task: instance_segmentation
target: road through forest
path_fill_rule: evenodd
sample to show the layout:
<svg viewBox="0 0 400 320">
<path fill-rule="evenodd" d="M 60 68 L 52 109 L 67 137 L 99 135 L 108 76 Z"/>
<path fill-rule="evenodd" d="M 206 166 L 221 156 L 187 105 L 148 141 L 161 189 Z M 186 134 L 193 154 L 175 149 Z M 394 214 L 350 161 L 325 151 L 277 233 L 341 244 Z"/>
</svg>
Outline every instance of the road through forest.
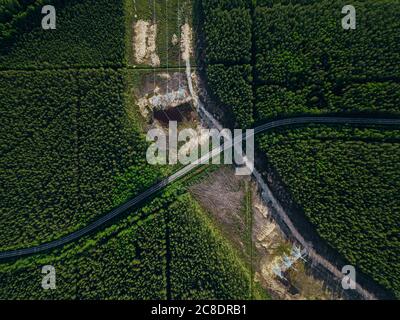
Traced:
<svg viewBox="0 0 400 320">
<path fill-rule="evenodd" d="M 81 229 L 71 233 L 59 239 L 32 247 L 0 252 L 0 261 L 9 258 L 18 257 L 41 252 L 58 247 L 70 242 L 78 239 L 88 234 L 104 225 L 111 220 L 137 205 L 187 174 L 204 163 L 208 163 L 210 159 L 220 154 L 226 150 L 232 148 L 232 141 L 228 141 L 221 146 L 215 148 L 197 160 L 189 164 L 135 197 Z M 400 126 L 400 119 L 378 119 L 362 118 L 340 117 L 328 117 L 322 116 L 320 117 L 300 117 L 271 121 L 254 128 L 254 134 L 258 134 L 278 127 L 303 124 L 314 124 L 318 123 L 333 124 L 352 124 L 371 125 Z M 246 137 L 243 135 L 242 140 Z M 206 113 L 206 110 L 201 111 Z"/>
</svg>

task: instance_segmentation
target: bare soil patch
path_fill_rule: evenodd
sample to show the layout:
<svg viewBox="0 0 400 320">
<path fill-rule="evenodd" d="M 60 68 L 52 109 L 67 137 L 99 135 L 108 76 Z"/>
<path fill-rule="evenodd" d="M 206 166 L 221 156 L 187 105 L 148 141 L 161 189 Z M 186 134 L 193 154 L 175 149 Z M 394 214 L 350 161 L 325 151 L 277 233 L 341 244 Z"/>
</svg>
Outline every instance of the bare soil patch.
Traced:
<svg viewBox="0 0 400 320">
<path fill-rule="evenodd" d="M 269 209 L 262 200 L 254 183 L 249 177 L 235 176 L 233 168 L 225 166 L 215 172 L 209 177 L 191 187 L 190 191 L 203 208 L 211 215 L 216 224 L 224 234 L 239 251 L 241 256 L 252 266 L 254 281 L 259 283 L 273 298 L 294 300 L 303 299 L 332 299 L 333 297 L 325 288 L 323 283 L 315 278 L 308 272 L 308 268 L 302 260 L 298 260 L 288 271 L 284 272 L 284 277 L 288 280 L 283 280 L 274 274 L 273 270 L 274 266 L 282 264 L 285 255 L 290 255 L 292 243 L 286 239 L 278 224 L 273 219 Z M 244 213 L 246 193 L 249 187 L 251 191 L 251 222 L 249 227 L 248 219 Z M 247 239 L 250 231 L 252 242 L 249 247 Z M 248 252 L 251 246 L 253 252 Z"/>
</svg>

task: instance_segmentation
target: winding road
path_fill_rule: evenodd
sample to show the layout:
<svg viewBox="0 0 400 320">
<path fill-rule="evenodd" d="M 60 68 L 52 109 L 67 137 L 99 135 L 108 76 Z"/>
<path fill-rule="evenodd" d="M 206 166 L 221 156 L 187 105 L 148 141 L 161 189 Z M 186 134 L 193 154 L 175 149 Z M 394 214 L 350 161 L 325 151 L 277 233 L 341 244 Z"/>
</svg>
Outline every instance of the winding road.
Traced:
<svg viewBox="0 0 400 320">
<path fill-rule="evenodd" d="M 233 143 L 230 141 L 214 149 L 196 161 L 184 167 L 176 172 L 130 200 L 81 229 L 71 233 L 59 239 L 32 247 L 0 252 L 0 260 L 20 257 L 45 251 L 51 249 L 59 247 L 82 237 L 99 228 L 123 213 L 139 204 L 151 196 L 163 189 L 170 184 L 184 176 L 200 165 L 206 163 L 215 156 L 221 153 L 225 150 L 231 148 Z M 331 117 L 321 116 L 319 117 L 300 117 L 271 121 L 254 128 L 254 135 L 267 131 L 274 128 L 302 124 L 347 124 L 370 125 L 400 126 L 400 119 L 382 119 L 339 117 Z M 243 135 L 242 140 L 246 137 Z"/>
</svg>

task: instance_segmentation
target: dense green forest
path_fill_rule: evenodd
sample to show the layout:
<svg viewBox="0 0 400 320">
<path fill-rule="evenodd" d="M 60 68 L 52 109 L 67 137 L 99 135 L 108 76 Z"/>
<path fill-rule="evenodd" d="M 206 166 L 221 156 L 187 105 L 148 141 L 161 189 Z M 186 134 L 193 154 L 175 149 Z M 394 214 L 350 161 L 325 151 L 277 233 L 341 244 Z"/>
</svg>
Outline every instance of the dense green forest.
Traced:
<svg viewBox="0 0 400 320">
<path fill-rule="evenodd" d="M 400 2 L 392 0 L 375 1 L 371 0 L 356 1 L 351 3 L 356 9 L 356 30 L 343 30 L 342 25 L 342 7 L 348 3 L 341 0 L 267 0 L 247 1 L 203 0 L 205 55 L 210 64 L 206 65 L 207 80 L 215 101 L 226 112 L 231 111 L 236 126 L 246 126 L 284 117 L 325 114 L 392 117 L 400 115 L 400 37 Z M 260 148 L 280 178 L 295 203 L 300 206 L 319 234 L 348 261 L 398 296 L 400 291 L 399 256 L 399 180 L 400 168 L 396 160 L 399 156 L 399 132 L 381 130 L 321 128 L 286 130 L 264 135 L 259 141 Z M 232 29 L 229 17 L 231 12 L 251 13 L 252 34 L 244 33 L 249 22 L 238 23 L 236 34 L 241 34 L 241 49 L 248 48 L 247 43 L 252 42 L 250 62 L 236 59 L 234 50 L 219 50 L 223 55 L 217 56 L 213 51 L 232 37 L 225 34 L 222 26 Z M 207 18 L 213 10 L 218 12 L 225 22 Z M 250 70 L 245 74 L 226 70 Z M 219 33 L 224 39 L 216 40 Z"/>
<path fill-rule="evenodd" d="M 0 2 L 0 39 L 1 43 L 0 62 L 0 106 L 2 122 L 0 152 L 2 207 L 0 213 L 0 250 L 29 247 L 58 238 L 80 228 L 146 189 L 172 170 L 146 164 L 145 153 L 147 149 L 132 89 L 137 84 L 138 72 L 121 68 L 131 58 L 126 46 L 124 6 L 133 10 L 132 4 L 128 5 L 123 1 L 39 1 L 22 1 L 9 0 Z M 104 228 L 67 245 L 47 252 L 0 263 L 0 299 L 148 299 L 187 298 L 250 299 L 250 272 L 235 251 L 208 219 L 206 214 L 182 185 L 174 185 Z M 57 6 L 57 29 L 44 32 L 40 28 L 41 6 L 49 3 Z M 175 16 L 174 25 L 167 27 L 164 15 L 175 9 L 172 0 L 169 8 L 157 5 L 163 44 L 170 31 L 179 28 Z M 56 270 L 56 290 L 43 290 L 41 286 L 43 265 L 53 265 Z M 135 10 L 142 16 L 149 6 L 142 1 Z M 175 47 L 171 52 L 162 52 L 161 59 L 171 53 L 175 59 L 178 54 Z M 233 71 L 250 74 L 246 68 Z M 257 298 L 266 296 L 255 292 Z"/>
<path fill-rule="evenodd" d="M 49 0 L 26 0 L 22 1 L 16 0 L 1 0 L 0 3 L 0 41 L 2 45 L 0 50 L 4 50 L 6 46 L 10 45 L 19 32 L 28 30 L 33 24 L 34 20 L 38 19 L 42 6 L 48 4 L 52 4 L 53 2 Z"/>
<path fill-rule="evenodd" d="M 232 121 L 231 126 L 244 128 L 248 128 L 252 126 L 254 121 L 253 114 L 253 92 L 252 87 L 253 79 L 251 61 L 252 63 L 252 19 L 250 7 L 250 1 L 244 0 L 227 1 L 225 0 L 201 0 L 202 8 L 203 30 L 205 41 L 205 57 L 207 68 L 206 72 L 209 86 L 216 101 L 225 113 L 230 115 Z"/>
<path fill-rule="evenodd" d="M 305 215 L 315 226 L 320 236 L 336 249 L 352 264 L 400 297 L 400 230 L 398 222 L 400 218 L 400 200 L 398 194 L 400 187 L 400 165 L 397 160 L 400 156 L 400 130 L 362 129 L 347 127 L 334 128 L 334 127 L 315 126 L 306 128 L 279 130 L 261 136 L 258 141 L 261 149 L 266 155 L 268 160 L 277 172 L 294 202 L 300 205 Z"/>
<path fill-rule="evenodd" d="M 199 298 L 216 299 L 246 299 L 250 297 L 249 288 L 250 275 L 230 245 L 211 224 L 203 211 L 182 186 L 176 185 L 165 190 L 161 195 L 150 201 L 141 208 L 129 213 L 127 217 L 100 232 L 48 253 L 20 259 L 17 261 L 0 264 L 0 299 L 165 299 L 169 297 L 176 299 L 182 298 L 191 299 Z M 56 268 L 57 290 L 42 290 L 41 285 L 41 267 L 50 264 Z"/>
</svg>

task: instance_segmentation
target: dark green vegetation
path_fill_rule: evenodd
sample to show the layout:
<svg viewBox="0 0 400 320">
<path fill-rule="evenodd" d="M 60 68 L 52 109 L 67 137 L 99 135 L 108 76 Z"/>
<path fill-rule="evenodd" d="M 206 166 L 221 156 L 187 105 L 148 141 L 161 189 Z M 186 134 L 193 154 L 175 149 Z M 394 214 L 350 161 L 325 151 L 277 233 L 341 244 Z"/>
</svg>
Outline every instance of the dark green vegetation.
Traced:
<svg viewBox="0 0 400 320">
<path fill-rule="evenodd" d="M 212 92 L 216 100 L 224 112 L 230 114 L 232 119 L 232 126 L 246 128 L 253 126 L 253 110 L 252 69 L 251 62 L 252 58 L 251 54 L 252 44 L 252 21 L 249 1 L 232 1 L 202 0 L 202 17 L 204 25 L 204 34 L 206 47 L 207 75 L 208 81 Z"/>
<path fill-rule="evenodd" d="M 399 34 L 400 26 L 400 3 L 396 1 L 357 1 L 351 4 L 357 9 L 357 29 L 346 31 L 341 26 L 343 1 L 324 1 L 307 6 L 303 5 L 287 6 L 275 5 L 271 8 L 261 7 L 255 9 L 253 22 L 256 60 L 255 71 L 255 82 L 257 86 L 256 119 L 260 120 L 289 115 L 302 114 L 314 114 L 326 112 L 341 112 L 385 114 L 399 114 L 400 48 Z M 272 96 L 275 107 L 269 101 Z"/>
<path fill-rule="evenodd" d="M 400 130 L 360 129 L 345 127 L 338 128 L 318 126 L 291 130 L 281 130 L 263 135 L 259 140 L 260 147 L 284 183 L 293 200 L 302 207 L 304 213 L 315 226 L 319 234 L 352 264 L 400 297 L 400 230 L 399 226 L 400 214 L 400 163 L 395 160 L 400 158 Z"/>
<path fill-rule="evenodd" d="M 400 2 L 392 0 L 375 1 L 371 0 L 357 1 L 351 3 L 356 9 L 356 30 L 344 30 L 341 25 L 343 16 L 341 8 L 348 3 L 344 1 L 283 0 L 234 1 L 202 0 L 207 61 L 218 64 L 207 66 L 208 83 L 216 101 L 225 112 L 231 112 L 238 126 L 248 126 L 251 118 L 257 123 L 279 118 L 301 115 L 329 114 L 398 117 L 400 113 Z M 300 206 L 321 236 L 347 260 L 399 297 L 400 288 L 399 215 L 399 131 L 336 129 L 322 127 L 291 130 L 265 135 L 260 141 L 260 147 L 296 204 Z M 234 38 L 225 34 L 224 24 L 208 17 L 214 9 L 224 18 L 229 30 L 229 12 L 240 11 L 244 17 L 250 8 L 252 33 L 235 32 L 241 35 L 241 51 L 251 51 L 251 60 L 237 61 L 234 50 L 223 51 L 219 47 L 226 39 L 216 39 L 218 34 L 227 39 Z M 242 26 L 247 30 L 248 21 L 243 19 Z M 213 52 L 219 48 L 220 57 Z M 239 68 L 244 68 L 247 72 L 238 72 Z M 246 64 L 240 67 L 231 64 Z"/>
<path fill-rule="evenodd" d="M 206 59 L 211 65 L 207 69 L 211 89 L 224 111 L 231 112 L 236 119 L 236 126 L 248 127 L 253 121 L 258 122 L 279 117 L 308 114 L 334 113 L 381 114 L 399 115 L 400 43 L 399 39 L 400 25 L 400 2 L 391 0 L 375 1 L 357 1 L 351 4 L 357 9 L 357 30 L 344 30 L 341 25 L 342 15 L 341 8 L 346 4 L 343 0 L 327 1 L 232 1 L 203 0 L 204 31 L 206 48 Z M 237 90 L 244 83 L 242 77 L 230 71 L 230 78 L 223 77 L 225 82 L 214 81 L 215 75 L 213 64 L 224 64 L 227 68 L 234 64 L 251 64 L 245 68 L 250 70 L 254 99 L 254 108 L 252 105 L 253 97 L 249 98 L 246 106 L 242 101 L 225 103 L 226 97 Z M 243 119 L 243 114 L 248 114 L 247 118 Z"/>
<path fill-rule="evenodd" d="M 257 119 L 267 119 L 281 117 L 287 117 L 296 115 L 311 114 L 316 115 L 324 113 L 349 113 L 366 115 L 371 114 L 378 114 L 399 115 L 400 91 L 400 84 L 396 82 L 387 81 L 385 82 L 378 82 L 358 83 L 346 85 L 341 91 L 340 95 L 317 89 L 318 93 L 312 90 L 315 87 L 308 87 L 292 90 L 280 85 L 264 85 L 257 88 L 256 93 L 256 101 Z M 325 106 L 318 105 L 320 100 L 315 94 L 320 94 Z"/>
<path fill-rule="evenodd" d="M 12 6 L 13 1 L 2 7 L 3 18 L 10 22 L 6 26 L 14 30 L 3 43 L 0 55 L 0 68 L 11 69 L 41 69 L 33 71 L 2 71 L 0 75 L 1 117 L 1 160 L 2 196 L 0 246 L 1 250 L 30 246 L 57 238 L 83 226 L 152 184 L 158 178 L 159 170 L 145 164 L 145 151 L 147 146 L 140 132 L 138 123 L 132 116 L 132 106 L 125 92 L 129 81 L 122 70 L 110 69 L 73 69 L 74 67 L 95 66 L 122 66 L 125 50 L 123 1 L 113 3 L 106 1 L 46 1 L 57 6 L 57 30 L 41 30 L 41 0 L 30 6 Z"/>
<path fill-rule="evenodd" d="M 45 255 L 40 255 L 0 265 L 0 297 L 11 299 L 43 299 L 47 298 L 58 299 L 129 299 L 204 298 L 249 299 L 249 271 L 242 265 L 233 249 L 210 223 L 198 205 L 181 186 L 176 186 L 167 189 L 161 196 L 149 202 L 142 208 L 133 212 L 126 218 L 103 231 Z M 41 266 L 51 264 L 56 268 L 57 282 L 57 289 L 45 291 L 41 287 Z"/>
<path fill-rule="evenodd" d="M 41 15 L 26 15 L 13 11 L 26 29 L 15 29 L 14 42 L 10 42 L 0 56 L 0 65 L 4 62 L 4 68 L 36 68 L 41 70 L 29 71 L 2 71 L 0 75 L 1 117 L 1 161 L 2 195 L 0 248 L 3 250 L 31 246 L 58 238 L 82 227 L 152 184 L 159 178 L 160 173 L 157 168 L 147 165 L 145 159 L 146 144 L 132 111 L 133 107 L 126 89 L 130 82 L 124 71 L 113 69 L 72 69 L 77 66 L 122 65 L 124 54 L 124 21 L 123 2 L 87 1 L 83 3 L 73 0 L 66 2 L 51 1 L 57 7 L 57 30 L 42 31 L 40 27 Z M 39 13 L 42 4 L 39 0 L 36 4 Z"/>
<path fill-rule="evenodd" d="M 234 121 L 241 124 L 246 127 L 251 127 L 253 120 L 251 112 L 253 100 L 252 85 L 251 87 L 252 78 L 250 65 L 245 65 L 225 66 L 221 64 L 219 65 L 210 65 L 207 70 L 208 82 L 213 89 L 213 93 L 217 98 L 222 107 L 226 110 L 232 110 L 234 114 Z"/>
<path fill-rule="evenodd" d="M 127 21 L 126 30 L 127 41 L 129 41 L 129 46 L 127 46 L 127 55 L 129 64 L 137 65 L 134 58 L 134 52 L 132 44 L 134 37 L 134 24 L 139 20 L 143 20 L 156 25 L 157 32 L 156 43 L 156 53 L 160 59 L 160 67 L 175 67 L 184 66 L 184 62 L 182 59 L 180 49 L 180 43 L 174 44 L 172 42 L 173 35 L 177 35 L 178 39 L 181 34 L 181 26 L 186 23 L 191 24 L 192 18 L 192 0 L 164 0 L 160 1 L 156 0 L 137 0 L 135 1 L 125 1 L 125 13 Z M 146 63 L 144 66 L 149 67 Z"/>
<path fill-rule="evenodd" d="M 240 8 L 241 9 L 245 9 L 250 7 L 251 1 L 247 0 L 203 0 L 202 3 L 203 9 L 205 14 L 207 15 L 211 15 L 214 10 L 228 10 Z"/>
<path fill-rule="evenodd" d="M 0 69 L 24 69 L 62 67 L 122 66 L 124 62 L 125 47 L 124 42 L 124 20 L 123 1 L 93 0 L 80 1 L 76 0 L 65 1 L 57 0 L 55 1 L 29 1 L 35 3 L 27 7 L 25 11 L 21 8 L 11 6 L 13 10 L 7 10 L 8 6 L 0 7 L 0 17 L 7 22 L 1 31 Z M 57 11 L 56 30 L 42 30 L 41 23 L 43 15 L 41 14 L 42 2 L 54 4 Z M 16 3 L 16 0 L 9 0 L 8 3 Z"/>
<path fill-rule="evenodd" d="M 129 196 L 151 185 L 156 179 L 158 174 L 154 167 L 147 166 L 145 162 L 146 143 L 135 128 L 135 123 L 128 121 L 127 112 L 124 107 L 124 81 L 121 73 L 111 70 L 72 71 L 4 72 L 0 75 L 2 85 L 1 90 L 2 129 L 1 152 L 2 203 L 0 227 L 2 231 L 0 241 L 2 249 L 30 246 L 59 237 L 85 225 L 96 217 L 106 212 Z M 122 187 L 131 190 L 128 194 L 115 193 Z"/>
<path fill-rule="evenodd" d="M 155 200 L 138 211 L 132 212 L 127 218 L 96 234 L 43 255 L 39 255 L 21 259 L 15 262 L 5 263 L 0 266 L 1 298 L 16 299 L 43 299 L 47 298 L 62 299 L 166 299 L 166 259 L 165 234 L 166 230 L 164 216 L 156 212 L 169 203 L 167 199 L 163 197 Z M 42 276 L 41 271 L 42 265 L 52 264 L 56 269 L 57 289 L 45 291 L 41 287 Z"/>
<path fill-rule="evenodd" d="M 1 28 L 0 79 L 1 141 L 0 156 L 2 207 L 0 213 L 0 251 L 31 246 L 58 238 L 80 228 L 144 190 L 170 172 L 172 168 L 161 168 L 147 165 L 145 155 L 147 149 L 133 92 L 141 73 L 125 67 L 125 61 L 130 61 L 132 43 L 131 20 L 135 14 L 144 19 L 152 19 L 143 13 L 150 8 L 150 2 L 139 1 L 134 9 L 131 1 L 23 1 L 18 2 L 10 0 L 0 7 L 0 20 L 9 22 Z M 0 299 L 126 299 L 209 298 L 245 299 L 250 297 L 250 272 L 235 251 L 208 219 L 200 207 L 181 185 L 176 184 L 110 224 L 78 240 L 47 252 L 0 263 Z M 176 63 L 180 46 L 170 46 L 171 35 L 179 28 L 177 17 L 191 19 L 187 14 L 191 1 L 182 1 L 171 25 L 165 18 L 177 9 L 175 1 L 170 1 L 167 8 L 157 1 L 156 18 L 161 34 L 165 35 L 158 44 L 168 44 L 168 49 L 159 48 L 163 65 L 167 57 Z M 57 30 L 44 31 L 40 29 L 42 3 L 55 4 L 57 9 Z M 41 272 L 43 265 L 53 265 L 56 270 L 56 290 L 43 290 L 41 286 L 43 276 Z M 123 12 L 123 8 L 137 11 Z"/>
</svg>

